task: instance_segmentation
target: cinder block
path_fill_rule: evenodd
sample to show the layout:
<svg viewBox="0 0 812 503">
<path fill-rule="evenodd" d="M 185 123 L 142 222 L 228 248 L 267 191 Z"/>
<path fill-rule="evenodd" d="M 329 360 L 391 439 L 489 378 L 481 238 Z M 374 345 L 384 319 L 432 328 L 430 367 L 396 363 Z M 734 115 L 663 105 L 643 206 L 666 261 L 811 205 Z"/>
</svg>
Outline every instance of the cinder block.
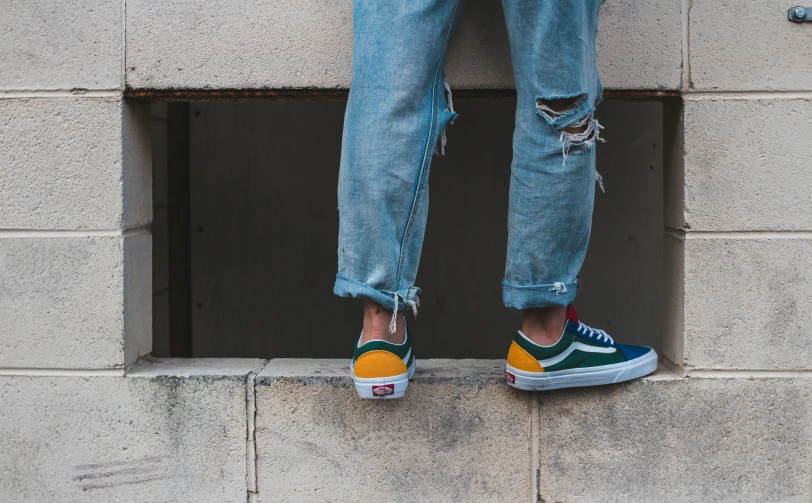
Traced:
<svg viewBox="0 0 812 503">
<path fill-rule="evenodd" d="M 679 97 L 663 100 L 663 155 L 664 159 L 663 192 L 663 213 L 664 225 L 673 229 L 681 229 L 685 222 L 684 196 L 685 176 L 685 129 L 684 102 Z"/>
<path fill-rule="evenodd" d="M 599 23 L 598 48 L 598 64 L 604 86 L 613 89 L 680 90 L 682 75 L 681 10 L 680 0 L 658 0 L 642 2 L 631 0 L 612 0 L 603 2 Z"/>
<path fill-rule="evenodd" d="M 781 239 L 762 238 L 757 236 L 722 238 L 704 238 L 689 234 L 684 243 L 684 361 L 687 367 L 702 368 L 785 370 L 792 369 L 812 369 L 812 311 L 809 307 L 812 296 L 812 239 L 804 237 Z"/>
<path fill-rule="evenodd" d="M 224 362 L 217 360 L 213 366 L 203 360 L 182 364 L 163 363 L 154 368 L 135 369 L 128 377 L 0 377 L 0 402 L 4 405 L 0 418 L 0 436 L 3 446 L 0 450 L 0 500 L 19 502 L 168 502 L 246 502 L 246 375 L 260 366 L 262 361 L 253 360 Z"/>
<path fill-rule="evenodd" d="M 140 356 L 150 354 L 152 347 L 152 301 L 153 297 L 152 276 L 154 269 L 152 265 L 153 256 L 152 237 L 148 232 L 140 231 L 134 234 L 125 236 L 123 240 L 123 327 L 124 365 L 128 364 L 137 360 Z"/>
<path fill-rule="evenodd" d="M 678 365 L 682 365 L 684 361 L 684 349 L 685 333 L 684 329 L 685 315 L 685 294 L 684 240 L 675 234 L 664 234 L 663 239 L 663 293 L 662 300 L 663 304 L 662 335 L 662 356 Z"/>
<path fill-rule="evenodd" d="M 789 7 L 804 2 L 788 2 L 780 0 L 743 0 L 728 2 L 721 2 L 714 0 L 691 0 L 690 5 L 689 40 L 690 72 L 692 87 L 699 90 L 742 90 L 763 91 L 794 90 L 812 90 L 812 73 L 809 68 L 808 49 L 812 44 L 812 32 L 808 25 L 789 22 L 787 12 Z"/>
<path fill-rule="evenodd" d="M 213 88 L 346 87 L 350 79 L 351 35 L 350 0 L 338 2 L 279 0 L 271 2 L 232 2 L 225 4 L 202 2 L 192 5 L 182 0 L 129 0 L 127 6 L 127 58 L 126 69 L 128 86 L 138 88 Z"/>
<path fill-rule="evenodd" d="M 222 5 L 202 3 L 191 8 L 185 1 L 127 0 L 127 85 L 137 88 L 347 88 L 350 82 L 352 29 L 350 0 L 326 3 L 319 0 L 242 3 L 224 9 Z M 656 0 L 642 4 L 627 0 L 604 4 L 599 39 L 599 62 L 607 88 L 678 89 L 682 76 L 680 0 Z M 448 80 L 454 88 L 513 88 L 506 30 L 500 4 L 492 1 L 474 0 L 467 5 L 458 31 L 449 49 Z"/>
<path fill-rule="evenodd" d="M 744 502 L 809 502 L 812 498 L 812 382 L 808 379 L 679 379 L 658 373 L 649 378 L 613 386 L 554 391 L 541 395 L 540 426 L 540 501 L 553 502 Z"/>
<path fill-rule="evenodd" d="M 73 0 L 56 2 L 45 0 L 3 1 L 0 25 L 0 90 L 83 89 L 119 89 L 122 82 L 122 5 L 120 1 L 106 0 Z"/>
<path fill-rule="evenodd" d="M 812 113 L 812 99 L 689 99 L 685 101 L 684 160 L 684 187 L 677 188 L 684 191 L 684 220 L 692 230 L 812 230 L 812 171 L 809 160 L 812 156 L 810 117 Z"/>
<path fill-rule="evenodd" d="M 114 98 L 46 98 L 0 99 L 0 135 L 4 140 L 0 146 L 0 229 L 114 229 L 147 226 L 151 219 L 151 167 L 148 110 L 147 105 L 126 103 Z"/>
<path fill-rule="evenodd" d="M 67 368 L 100 369 L 127 365 L 151 349 L 151 235 L 141 232 L 126 237 L 116 236 L 49 238 L 9 237 L 0 240 L 0 367 Z"/>
<path fill-rule="evenodd" d="M 531 400 L 529 395 L 511 390 L 503 383 L 503 361 L 484 360 L 418 360 L 418 371 L 404 399 L 389 401 L 360 401 L 357 397 L 349 375 L 348 361 L 324 360 L 273 360 L 258 377 L 256 386 L 257 406 L 256 430 L 259 498 L 261 502 L 404 501 L 467 501 L 486 502 L 527 501 L 532 494 L 531 429 Z"/>
</svg>

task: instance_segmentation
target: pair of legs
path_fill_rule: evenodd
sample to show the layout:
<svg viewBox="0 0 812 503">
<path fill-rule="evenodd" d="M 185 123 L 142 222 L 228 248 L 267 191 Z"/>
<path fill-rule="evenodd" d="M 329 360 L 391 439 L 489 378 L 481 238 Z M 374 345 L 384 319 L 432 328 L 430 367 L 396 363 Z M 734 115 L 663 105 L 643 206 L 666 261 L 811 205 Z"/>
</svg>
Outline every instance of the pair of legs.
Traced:
<svg viewBox="0 0 812 503">
<path fill-rule="evenodd" d="M 361 342 L 371 339 L 403 340 L 404 323 L 393 312 L 418 309 L 420 290 L 415 284 L 428 211 L 429 165 L 446 128 L 456 117 L 443 70 L 449 42 L 462 13 L 464 0 L 353 0 L 354 39 L 352 84 L 345 119 L 338 194 L 340 221 L 337 277 L 334 290 L 337 295 L 365 299 L 364 329 Z M 540 344 L 549 344 L 560 337 L 568 306 L 575 297 L 589 238 L 596 179 L 595 146 L 600 128 L 592 115 L 603 93 L 595 62 L 595 41 L 600 0 L 503 0 L 517 92 L 517 106 L 511 171 L 508 250 L 502 300 L 507 307 L 524 310 L 523 333 Z"/>
</svg>

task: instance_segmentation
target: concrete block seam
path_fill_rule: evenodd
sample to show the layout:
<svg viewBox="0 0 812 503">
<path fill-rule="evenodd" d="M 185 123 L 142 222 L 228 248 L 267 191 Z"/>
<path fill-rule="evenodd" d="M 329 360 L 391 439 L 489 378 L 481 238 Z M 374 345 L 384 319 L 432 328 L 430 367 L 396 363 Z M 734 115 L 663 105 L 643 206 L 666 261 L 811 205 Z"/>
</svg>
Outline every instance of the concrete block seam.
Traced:
<svg viewBox="0 0 812 503">
<path fill-rule="evenodd" d="M 722 91 L 712 91 L 704 90 L 686 89 L 681 91 L 681 96 L 683 100 L 689 101 L 712 100 L 803 100 L 812 99 L 812 91 L 774 91 L 752 90 Z"/>
<path fill-rule="evenodd" d="M 126 376 L 126 369 L 122 367 L 115 367 L 107 369 L 70 369 L 48 368 L 0 368 L 0 376 L 15 376 L 38 377 L 122 377 Z"/>
<path fill-rule="evenodd" d="M 34 90 L 4 90 L 0 91 L 0 99 L 16 99 L 39 98 L 123 98 L 123 89 L 107 89 L 95 90 L 71 89 Z"/>
<path fill-rule="evenodd" d="M 246 397 L 246 495 L 247 503 L 256 503 L 258 497 L 257 476 L 256 428 L 256 419 L 257 415 L 256 400 L 256 372 L 250 372 L 246 377 L 245 383 Z"/>
<path fill-rule="evenodd" d="M 690 8 L 692 4 L 692 0 L 682 0 L 681 3 L 682 32 L 681 36 L 682 48 L 682 72 L 681 87 L 683 91 L 690 89 L 692 86 L 690 74 Z"/>
<path fill-rule="evenodd" d="M 531 503 L 537 503 L 541 496 L 540 473 L 541 469 L 540 465 L 541 461 L 540 456 L 540 414 L 541 400 L 538 392 L 530 394 L 531 408 L 531 419 L 530 423 L 531 431 L 531 493 Z"/>
<path fill-rule="evenodd" d="M 141 227 L 127 229 L 73 230 L 25 229 L 0 229 L 0 239 L 30 239 L 34 238 L 49 239 L 67 238 L 120 237 L 124 238 L 150 234 L 150 226 L 143 226 Z"/>
<path fill-rule="evenodd" d="M 684 377 L 696 379 L 744 379 L 748 380 L 763 379 L 807 379 L 812 378 L 812 369 L 784 370 L 748 369 L 734 369 L 712 368 L 694 367 L 688 366 L 683 369 Z"/>
<path fill-rule="evenodd" d="M 812 239 L 812 231 L 798 230 L 784 230 L 780 231 L 760 230 L 728 231 L 698 231 L 686 229 L 677 229 L 666 227 L 664 233 L 669 236 L 682 241 L 689 240 L 717 240 L 721 239 L 750 240 L 808 240 Z"/>
<path fill-rule="evenodd" d="M 763 379 L 797 379 L 812 378 L 812 370 L 797 369 L 787 370 L 749 369 L 715 368 L 711 368 L 697 367 L 689 365 L 679 365 L 662 355 L 661 364 L 670 371 L 682 379 L 746 379 L 750 380 Z"/>
<path fill-rule="evenodd" d="M 119 74 L 120 82 L 120 89 L 124 90 L 126 86 L 126 0 L 122 0 L 121 4 L 120 17 L 121 40 L 120 41 L 120 76 Z"/>
</svg>

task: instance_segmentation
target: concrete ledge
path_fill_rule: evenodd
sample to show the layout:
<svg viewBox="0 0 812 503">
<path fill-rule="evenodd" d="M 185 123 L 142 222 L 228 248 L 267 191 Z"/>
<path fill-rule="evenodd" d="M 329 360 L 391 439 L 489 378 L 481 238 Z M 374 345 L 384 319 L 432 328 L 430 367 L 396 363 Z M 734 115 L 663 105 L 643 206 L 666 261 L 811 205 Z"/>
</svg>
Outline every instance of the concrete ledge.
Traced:
<svg viewBox="0 0 812 503">
<path fill-rule="evenodd" d="M 532 494 L 532 401 L 530 395 L 513 391 L 501 380 L 503 361 L 459 361 L 427 360 L 418 362 L 418 370 L 405 399 L 393 401 L 362 401 L 357 398 L 349 374 L 348 360 L 272 360 L 256 379 L 256 417 L 257 465 L 259 496 L 261 502 L 396 501 L 456 501 L 497 502 L 529 500 Z"/>
<path fill-rule="evenodd" d="M 504 384 L 504 360 L 458 359 L 433 359 L 429 360 L 421 360 L 412 382 L 422 382 L 431 383 L 444 382 L 455 383 Z M 351 386 L 349 359 L 303 359 L 273 359 L 257 376 L 257 383 L 267 384 L 277 381 L 305 383 L 325 381 L 344 382 Z"/>
<path fill-rule="evenodd" d="M 217 358 L 165 358 L 159 359 L 145 358 L 137 362 L 127 370 L 127 377 L 151 378 L 158 377 L 192 378 L 221 378 L 226 379 L 236 377 L 245 377 L 250 373 L 259 373 L 269 360 L 255 359 Z"/>
<path fill-rule="evenodd" d="M 225 501 L 300 502 L 365 501 L 545 501 L 549 502 L 750 501 L 807 502 L 812 496 L 812 381 L 808 373 L 781 377 L 683 378 L 664 368 L 642 380 L 610 386 L 539 393 L 520 393 L 503 384 L 503 360 L 422 360 L 406 398 L 398 401 L 362 401 L 356 398 L 345 360 L 278 360 L 226 359 L 142 360 L 130 367 L 124 378 L 63 371 L 57 375 L 0 376 L 0 439 L 0 494 L 10 501 L 62 502 Z"/>
</svg>

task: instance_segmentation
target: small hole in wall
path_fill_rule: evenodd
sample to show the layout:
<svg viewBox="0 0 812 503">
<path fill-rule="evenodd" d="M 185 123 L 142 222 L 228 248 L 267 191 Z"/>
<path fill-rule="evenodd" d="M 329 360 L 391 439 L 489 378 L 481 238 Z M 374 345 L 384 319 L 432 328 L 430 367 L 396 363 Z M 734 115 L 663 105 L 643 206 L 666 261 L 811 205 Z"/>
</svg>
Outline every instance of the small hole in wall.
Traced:
<svg viewBox="0 0 812 503">
<path fill-rule="evenodd" d="M 153 243 L 153 355 L 189 357 L 349 357 L 361 324 L 360 303 L 332 296 L 336 264 L 338 218 L 336 193 L 345 100 L 154 103 L 152 109 L 154 202 Z M 447 156 L 432 158 L 430 212 L 417 284 L 423 289 L 419 318 L 409 320 L 419 358 L 503 358 L 521 315 L 501 306 L 501 285 L 506 251 L 508 195 L 515 99 L 480 100 L 457 98 L 454 106 L 461 116 L 448 130 Z M 598 167 L 606 186 L 606 195 L 597 190 L 592 235 L 576 306 L 585 323 L 609 329 L 617 341 L 660 347 L 662 238 L 663 108 L 660 102 L 605 100 L 596 111 L 607 143 L 598 145 Z"/>
</svg>

